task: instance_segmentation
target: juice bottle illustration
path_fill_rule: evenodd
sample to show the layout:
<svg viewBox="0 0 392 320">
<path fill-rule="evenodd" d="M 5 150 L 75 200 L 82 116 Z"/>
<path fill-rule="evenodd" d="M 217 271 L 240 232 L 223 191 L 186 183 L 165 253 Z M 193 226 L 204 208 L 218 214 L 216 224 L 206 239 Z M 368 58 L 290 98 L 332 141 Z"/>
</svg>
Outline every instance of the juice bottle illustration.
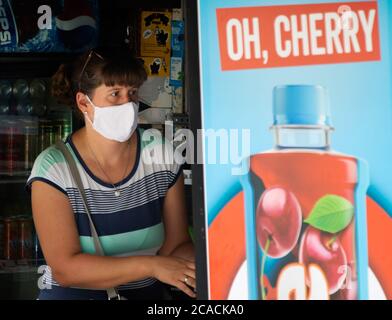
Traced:
<svg viewBox="0 0 392 320">
<path fill-rule="evenodd" d="M 272 150 L 252 155 L 244 160 L 250 171 L 240 179 L 245 195 L 246 248 L 249 298 L 270 300 L 281 299 L 367 299 L 367 271 L 368 267 L 366 213 L 366 193 L 369 182 L 368 166 L 366 162 L 353 156 L 347 155 L 332 151 L 330 144 L 332 128 L 328 94 L 327 90 L 321 86 L 301 85 L 288 85 L 274 87 L 273 98 L 274 123 L 272 129 L 275 139 L 275 146 Z"/>
</svg>

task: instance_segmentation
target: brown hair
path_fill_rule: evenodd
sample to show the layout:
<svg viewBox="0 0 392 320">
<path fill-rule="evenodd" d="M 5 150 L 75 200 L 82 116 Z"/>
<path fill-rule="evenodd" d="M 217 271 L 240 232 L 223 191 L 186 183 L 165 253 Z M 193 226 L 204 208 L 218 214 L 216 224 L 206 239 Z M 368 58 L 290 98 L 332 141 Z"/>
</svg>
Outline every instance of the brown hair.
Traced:
<svg viewBox="0 0 392 320">
<path fill-rule="evenodd" d="M 107 86 L 124 85 L 140 87 L 147 78 L 147 74 L 141 61 L 133 56 L 131 52 L 126 48 L 122 47 L 101 47 L 86 52 L 78 57 L 73 63 L 62 64 L 52 78 L 52 95 L 58 102 L 67 105 L 72 106 L 81 117 L 81 111 L 76 107 L 75 98 L 77 92 L 82 92 L 86 94 L 91 98 L 93 93 L 96 88 L 103 84 Z"/>
</svg>

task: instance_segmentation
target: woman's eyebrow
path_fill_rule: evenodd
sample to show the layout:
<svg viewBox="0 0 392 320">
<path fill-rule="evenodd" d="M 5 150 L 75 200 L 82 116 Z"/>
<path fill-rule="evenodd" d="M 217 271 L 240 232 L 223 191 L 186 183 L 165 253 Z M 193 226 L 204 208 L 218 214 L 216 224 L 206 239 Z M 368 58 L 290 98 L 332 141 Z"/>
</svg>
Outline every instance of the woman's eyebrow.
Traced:
<svg viewBox="0 0 392 320">
<path fill-rule="evenodd" d="M 111 87 L 113 88 L 107 89 L 107 92 L 115 91 L 117 90 L 121 90 L 125 88 L 128 90 L 138 90 L 138 88 L 136 87 Z"/>
<path fill-rule="evenodd" d="M 124 87 L 113 87 L 108 89 L 107 88 L 107 92 L 115 91 L 120 90 Z"/>
</svg>

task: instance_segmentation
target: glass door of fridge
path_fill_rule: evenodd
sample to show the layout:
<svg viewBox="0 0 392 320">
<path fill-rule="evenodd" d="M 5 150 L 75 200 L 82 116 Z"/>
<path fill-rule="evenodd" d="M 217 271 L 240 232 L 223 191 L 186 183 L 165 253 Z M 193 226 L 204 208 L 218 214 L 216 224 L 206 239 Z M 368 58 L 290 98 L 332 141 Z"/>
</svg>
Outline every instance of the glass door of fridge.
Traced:
<svg viewBox="0 0 392 320">
<path fill-rule="evenodd" d="M 41 152 L 60 139 L 65 140 L 72 130 L 72 110 L 59 104 L 50 95 L 50 78 L 37 78 L 31 77 L 18 79 L 0 78 L 0 299 L 36 299 L 38 292 L 38 285 L 39 279 L 42 275 L 40 266 L 45 264 L 33 224 L 30 194 L 26 188 L 26 183 L 36 158 Z"/>
</svg>

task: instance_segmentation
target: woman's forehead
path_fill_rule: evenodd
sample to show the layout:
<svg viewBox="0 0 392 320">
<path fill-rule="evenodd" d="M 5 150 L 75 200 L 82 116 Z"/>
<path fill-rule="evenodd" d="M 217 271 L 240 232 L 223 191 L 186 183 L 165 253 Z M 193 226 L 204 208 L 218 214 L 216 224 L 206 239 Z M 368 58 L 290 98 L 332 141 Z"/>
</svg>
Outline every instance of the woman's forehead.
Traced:
<svg viewBox="0 0 392 320">
<path fill-rule="evenodd" d="M 134 85 L 120 85 L 122 84 L 108 85 L 103 84 L 96 88 L 96 89 L 100 91 L 104 91 L 119 90 L 127 90 L 138 89 L 138 86 Z"/>
</svg>

